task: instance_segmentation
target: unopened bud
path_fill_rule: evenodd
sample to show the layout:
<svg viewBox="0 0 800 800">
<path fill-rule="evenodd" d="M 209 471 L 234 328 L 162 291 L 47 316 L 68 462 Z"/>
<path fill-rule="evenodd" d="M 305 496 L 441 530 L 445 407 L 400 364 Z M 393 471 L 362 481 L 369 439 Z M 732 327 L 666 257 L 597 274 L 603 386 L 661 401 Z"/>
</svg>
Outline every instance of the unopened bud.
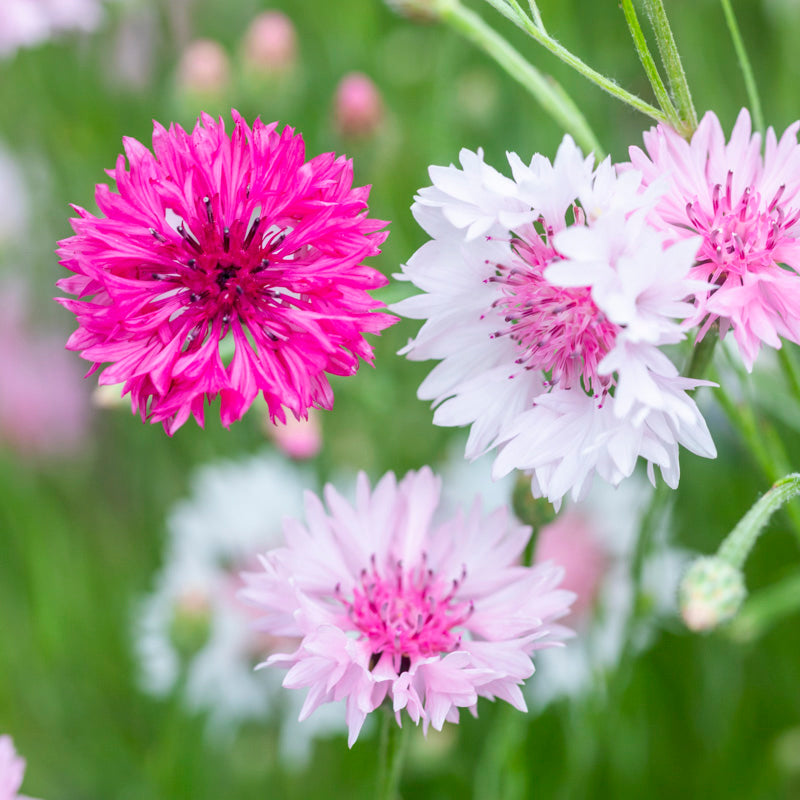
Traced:
<svg viewBox="0 0 800 800">
<path fill-rule="evenodd" d="M 230 81 L 230 65 L 228 56 L 220 44 L 215 41 L 207 39 L 199 39 L 190 43 L 183 52 L 177 70 L 177 82 L 180 90 L 191 95 L 219 95 L 225 91 Z"/>
<path fill-rule="evenodd" d="M 250 25 L 243 39 L 243 58 L 246 66 L 255 72 L 272 75 L 288 72 L 295 64 L 297 52 L 297 35 L 292 21 L 284 14 L 278 11 L 268 11 L 257 16 Z"/>
<path fill-rule="evenodd" d="M 731 619 L 738 611 L 746 595 L 744 580 L 741 570 L 723 559 L 716 556 L 698 558 L 689 568 L 681 583 L 679 594 L 681 613 L 687 627 L 694 631 L 703 631 L 710 630 Z"/>
<path fill-rule="evenodd" d="M 407 18 L 415 22 L 424 23 L 429 23 L 437 21 L 440 17 L 440 8 L 442 4 L 442 0 L 386 0 L 386 5 L 398 14 Z"/>
<path fill-rule="evenodd" d="M 383 119 L 383 102 L 380 92 L 372 80 L 364 73 L 352 72 L 343 77 L 336 90 L 334 105 L 335 124 L 340 135 L 347 138 L 369 138 L 377 132 Z"/>
<path fill-rule="evenodd" d="M 195 656 L 205 645 L 209 638 L 211 630 L 211 609 L 206 595 L 200 591 L 187 591 L 177 600 L 170 629 L 170 639 L 177 652 L 185 659 L 189 659 Z"/>
<path fill-rule="evenodd" d="M 322 444 L 322 435 L 319 415 L 310 409 L 308 419 L 299 421 L 289 414 L 285 424 L 277 422 L 272 424 L 266 417 L 265 431 L 279 449 L 289 457 L 298 460 L 304 460 L 312 458 L 318 454 Z"/>
<path fill-rule="evenodd" d="M 97 408 L 104 409 L 109 409 L 125 407 L 129 401 L 122 397 L 123 383 L 118 384 L 98 385 L 93 391 L 91 397 L 92 404 Z"/>
</svg>

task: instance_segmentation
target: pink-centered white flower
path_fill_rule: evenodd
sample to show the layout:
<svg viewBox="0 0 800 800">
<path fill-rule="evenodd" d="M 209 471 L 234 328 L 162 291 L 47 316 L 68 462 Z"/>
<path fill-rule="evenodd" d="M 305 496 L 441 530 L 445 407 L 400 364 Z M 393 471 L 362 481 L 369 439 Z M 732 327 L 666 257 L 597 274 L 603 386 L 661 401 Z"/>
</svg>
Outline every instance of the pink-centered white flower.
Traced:
<svg viewBox="0 0 800 800">
<path fill-rule="evenodd" d="M 640 193 L 640 176 L 633 170 L 618 176 L 608 159 L 594 168 L 566 136 L 553 163 L 537 153 L 529 165 L 509 153 L 513 179 L 504 176 L 483 162 L 482 152 L 461 151 L 461 167 L 431 167 L 433 186 L 421 190 L 411 211 L 431 238 L 403 267 L 403 276 L 425 292 L 394 305 L 393 311 L 426 322 L 404 351 L 412 360 L 441 359 L 419 388 L 418 397 L 435 401 L 435 425 L 472 425 L 465 455 L 472 459 L 496 447 L 495 478 L 518 468 L 532 473 L 532 492 L 557 504 L 568 491 L 576 500 L 586 492 L 595 473 L 614 485 L 631 474 L 639 455 L 646 459 L 652 481 L 655 464 L 671 487 L 679 478 L 678 445 L 712 458 L 715 450 L 703 418 L 687 392 L 702 382 L 684 379 L 660 347 L 684 338 L 679 320 L 694 311 L 686 296 L 703 285 L 687 278 L 699 242 L 692 239 L 665 246 L 665 236 L 646 224 L 645 215 L 654 193 Z"/>
<path fill-rule="evenodd" d="M 240 418 L 261 391 L 273 419 L 285 420 L 285 409 L 302 419 L 311 407 L 331 408 L 334 399 L 326 374 L 352 375 L 362 359 L 372 361 L 372 350 L 362 334 L 377 333 L 395 321 L 390 315 L 371 313 L 381 305 L 366 292 L 386 284 L 386 278 L 361 262 L 379 252 L 385 222 L 367 217 L 368 187 L 353 188 L 352 162 L 329 152 L 306 161 L 302 137 L 287 126 L 279 133 L 276 122 L 267 126 L 257 119 L 252 128 L 234 111 L 234 129 L 228 136 L 222 122 L 204 114 L 190 134 L 174 124 L 168 130 L 155 123 L 152 152 L 133 138 L 123 140 L 128 163 L 120 156 L 112 172 L 118 191 L 98 184 L 95 197 L 102 217 L 76 207 L 75 235 L 60 244 L 61 263 L 75 274 L 58 282 L 61 289 L 79 298 L 59 301 L 77 316 L 79 327 L 66 345 L 93 363 L 92 371 L 107 363 L 98 380 L 102 384 L 123 383 L 135 410 L 152 422 L 161 422 L 170 435 L 192 415 L 203 425 L 205 401 L 219 397 L 222 422 L 226 426 Z"/>
<path fill-rule="evenodd" d="M 271 655 L 265 664 L 287 667 L 286 688 L 309 688 L 300 719 L 308 717 L 320 704 L 345 699 L 350 746 L 354 743 L 367 715 L 388 699 L 399 721 L 403 709 L 414 722 L 440 730 L 445 721 L 457 722 L 459 707 L 476 711 L 478 697 L 500 698 L 525 711 L 520 685 L 533 674 L 531 651 L 554 644 L 568 633 L 554 621 L 567 613 L 573 594 L 557 588 L 564 571 L 550 563 L 527 569 L 517 564 L 531 530 L 514 522 L 504 508 L 484 516 L 477 502 L 470 511 L 441 522 L 434 521 L 440 498 L 440 482 L 427 467 L 398 481 L 387 473 L 372 490 L 366 475 L 360 474 L 353 505 L 328 485 L 325 491 L 326 508 L 314 494 L 306 494 L 306 524 L 291 519 L 285 522 L 286 547 L 271 551 L 262 560 L 263 572 L 248 575 L 244 598 L 266 612 L 261 627 L 274 636 L 303 637 L 295 652 Z"/>
<path fill-rule="evenodd" d="M 0 800 L 34 800 L 17 793 L 22 783 L 25 771 L 25 760 L 17 754 L 11 737 L 7 735 L 0 735 Z"/>
<path fill-rule="evenodd" d="M 702 237 L 692 276 L 710 284 L 695 295 L 696 309 L 688 323 L 701 324 L 701 337 L 717 319 L 722 334 L 731 329 L 746 367 L 751 370 L 762 343 L 780 349 L 781 337 L 800 343 L 800 149 L 797 138 L 800 122 L 793 123 L 778 140 L 772 127 L 767 130 L 763 156 L 760 133 L 753 134 L 749 112 L 742 108 L 728 143 L 715 113 L 707 111 L 689 143 L 667 126 L 659 125 L 643 135 L 646 152 L 637 147 L 630 148 L 631 164 L 642 173 L 644 185 L 660 180 L 666 187 L 649 220 L 675 239 Z"/>
</svg>

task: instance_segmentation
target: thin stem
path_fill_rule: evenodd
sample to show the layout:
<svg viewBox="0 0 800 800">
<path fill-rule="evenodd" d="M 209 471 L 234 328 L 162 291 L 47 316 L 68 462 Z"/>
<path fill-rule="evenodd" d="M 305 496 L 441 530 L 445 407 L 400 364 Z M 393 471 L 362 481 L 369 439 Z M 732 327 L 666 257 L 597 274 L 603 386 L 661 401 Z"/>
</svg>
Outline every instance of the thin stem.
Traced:
<svg viewBox="0 0 800 800">
<path fill-rule="evenodd" d="M 678 113 L 660 76 L 656 63 L 651 54 L 634 8 L 632 0 L 623 0 L 622 5 L 624 14 L 638 54 L 660 106 L 675 125 L 679 120 Z"/>
<path fill-rule="evenodd" d="M 684 124 L 683 135 L 690 135 L 697 127 L 697 117 L 680 57 L 666 13 L 661 0 L 642 0 L 651 22 L 673 96 L 681 119 Z"/>
<path fill-rule="evenodd" d="M 771 489 L 758 500 L 739 522 L 719 547 L 717 553 L 719 557 L 738 569 L 742 569 L 756 541 L 773 514 L 786 503 L 800 493 L 800 474 L 793 473 L 775 482 Z"/>
<path fill-rule="evenodd" d="M 516 80 L 524 86 L 537 100 L 545 111 L 561 126 L 572 134 L 580 146 L 587 152 L 593 151 L 598 159 L 604 158 L 604 150 L 579 108 L 555 82 L 547 79 L 504 39 L 477 15 L 460 4 L 457 0 L 443 4 L 440 12 L 442 19 L 487 53 Z"/>
<path fill-rule="evenodd" d="M 727 629 L 730 636 L 740 642 L 753 641 L 762 635 L 778 621 L 800 610 L 800 572 L 796 572 L 754 593 L 749 597 Z"/>
<path fill-rule="evenodd" d="M 407 719 L 406 724 L 402 729 L 397 723 L 390 707 L 386 706 L 382 709 L 383 715 L 380 736 L 380 746 L 376 795 L 376 800 L 396 800 L 407 749 L 411 727 Z"/>
<path fill-rule="evenodd" d="M 535 0 L 529 0 L 529 7 L 532 20 L 544 33 L 545 29 L 541 15 Z"/>
<path fill-rule="evenodd" d="M 765 124 L 759 95 L 750 60 L 749 60 L 733 10 L 729 0 L 720 0 L 736 53 L 743 76 L 756 128 L 763 133 L 765 129 Z"/>
<path fill-rule="evenodd" d="M 686 377 L 697 380 L 702 378 L 705 374 L 712 361 L 716 345 L 719 338 L 719 322 L 717 319 L 711 326 L 704 336 L 699 342 L 695 340 L 689 362 L 684 372 Z"/>
<path fill-rule="evenodd" d="M 624 89 L 611 79 L 593 69 L 564 47 L 524 14 L 520 15 L 503 0 L 487 0 L 485 1 L 527 33 L 536 41 L 569 66 L 613 96 L 644 114 L 659 122 L 670 122 L 664 112 Z M 447 9 L 443 9 L 443 14 L 447 15 Z"/>
<path fill-rule="evenodd" d="M 789 345 L 785 343 L 778 351 L 778 356 L 787 381 L 793 395 L 796 400 L 800 400 L 800 371 L 792 354 L 789 349 Z"/>
</svg>

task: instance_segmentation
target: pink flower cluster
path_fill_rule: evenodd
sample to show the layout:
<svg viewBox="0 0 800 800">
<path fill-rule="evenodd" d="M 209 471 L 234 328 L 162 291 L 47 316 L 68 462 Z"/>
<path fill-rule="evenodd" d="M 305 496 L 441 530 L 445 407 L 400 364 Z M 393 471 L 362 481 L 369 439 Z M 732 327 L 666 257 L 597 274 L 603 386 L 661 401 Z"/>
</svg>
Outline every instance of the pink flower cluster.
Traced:
<svg viewBox="0 0 800 800">
<path fill-rule="evenodd" d="M 366 292 L 386 284 L 386 279 L 362 260 L 379 252 L 385 222 L 367 217 L 368 187 L 352 188 L 352 163 L 329 152 L 306 161 L 302 136 L 256 120 L 252 128 L 234 111 L 234 129 L 229 137 L 223 122 L 204 114 L 192 132 L 155 124 L 152 152 L 133 138 L 123 140 L 129 165 L 121 155 L 112 172 L 118 191 L 98 184 L 95 199 L 103 217 L 76 207 L 75 235 L 59 243 L 61 263 L 74 274 L 59 281 L 59 287 L 78 298 L 59 301 L 76 315 L 79 327 L 66 345 L 93 363 L 92 372 L 107 363 L 99 378 L 101 384 L 121 384 L 143 419 L 162 423 L 170 435 L 192 415 L 203 425 L 206 401 L 219 397 L 222 422 L 226 426 L 241 417 L 259 392 L 265 396 L 271 418 L 284 421 L 286 408 L 299 419 L 312 407 L 331 408 L 334 399 L 326 374 L 352 375 L 362 359 L 372 361 L 372 349 L 361 335 L 380 331 L 393 323 L 391 315 L 371 313 L 381 305 Z"/>
<path fill-rule="evenodd" d="M 295 637 L 302 640 L 295 652 L 271 655 L 265 664 L 289 668 L 283 686 L 309 689 L 301 714 L 303 720 L 323 703 L 345 700 L 350 746 L 354 743 L 367 715 L 387 700 L 399 720 L 404 709 L 413 722 L 440 729 L 445 721 L 458 722 L 459 707 L 476 712 L 478 697 L 500 698 L 525 711 L 520 685 L 533 674 L 532 651 L 558 643 L 568 632 L 555 621 L 568 613 L 573 594 L 558 588 L 563 570 L 549 562 L 532 568 L 518 565 L 531 530 L 514 522 L 504 508 L 485 516 L 477 503 L 470 511 L 440 522 L 435 519 L 440 497 L 440 482 L 427 467 L 397 481 L 390 472 L 372 489 L 365 475 L 359 475 L 354 504 L 327 485 L 325 492 L 327 507 L 312 493 L 306 495 L 306 524 L 291 519 L 285 522 L 286 547 L 271 551 L 262 559 L 263 571 L 243 576 L 249 584 L 242 597 L 265 612 L 259 628 L 275 637 Z"/>
</svg>

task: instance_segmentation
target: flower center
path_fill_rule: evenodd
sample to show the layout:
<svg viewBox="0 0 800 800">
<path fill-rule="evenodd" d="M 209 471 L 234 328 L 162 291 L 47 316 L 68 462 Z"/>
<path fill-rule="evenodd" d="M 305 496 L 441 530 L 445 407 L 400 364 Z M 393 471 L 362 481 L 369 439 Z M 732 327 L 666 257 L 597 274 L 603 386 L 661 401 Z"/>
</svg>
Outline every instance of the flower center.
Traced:
<svg viewBox="0 0 800 800">
<path fill-rule="evenodd" d="M 544 268 L 563 257 L 550 245 L 547 231 L 542 238 L 530 242 L 515 240 L 514 249 L 521 260 L 512 266 L 497 264 L 497 277 L 488 279 L 502 284 L 503 296 L 494 302 L 494 308 L 502 317 L 507 326 L 495 332 L 492 337 L 507 336 L 515 342 L 519 351 L 516 363 L 526 370 L 538 370 L 547 375 L 549 386 L 567 389 L 580 387 L 589 394 L 599 396 L 607 394 L 613 383 L 612 375 L 598 375 L 599 363 L 614 345 L 619 327 L 609 321 L 592 300 L 590 287 L 562 288 L 549 283 L 543 276 Z"/>
<path fill-rule="evenodd" d="M 460 579 L 449 582 L 427 569 L 424 562 L 417 568 L 405 569 L 400 561 L 383 573 L 379 572 L 373 554 L 370 570 L 362 570 L 359 582 L 353 590 L 352 600 L 346 600 L 337 589 L 338 600 L 344 605 L 350 622 L 370 643 L 373 654 L 371 668 L 375 666 L 383 653 L 391 654 L 397 674 L 409 669 L 411 657 L 424 657 L 452 651 L 459 646 L 460 634 L 453 633 L 453 629 L 466 621 L 472 612 L 472 603 L 457 600 L 455 596 L 466 573 Z"/>
<path fill-rule="evenodd" d="M 800 212 L 786 209 L 780 202 L 786 186 L 780 186 L 767 207 L 763 208 L 761 195 L 750 186 L 746 187 L 739 198 L 735 201 L 732 189 L 733 171 L 728 171 L 725 187 L 718 183 L 713 187 L 711 208 L 702 208 L 697 200 L 686 204 L 686 214 L 693 229 L 703 236 L 703 243 L 698 254 L 698 265 L 706 268 L 710 282 L 721 283 L 730 275 L 740 277 L 747 272 L 774 266 L 776 249 L 785 241 L 793 238 L 789 232 L 800 219 Z"/>
</svg>

